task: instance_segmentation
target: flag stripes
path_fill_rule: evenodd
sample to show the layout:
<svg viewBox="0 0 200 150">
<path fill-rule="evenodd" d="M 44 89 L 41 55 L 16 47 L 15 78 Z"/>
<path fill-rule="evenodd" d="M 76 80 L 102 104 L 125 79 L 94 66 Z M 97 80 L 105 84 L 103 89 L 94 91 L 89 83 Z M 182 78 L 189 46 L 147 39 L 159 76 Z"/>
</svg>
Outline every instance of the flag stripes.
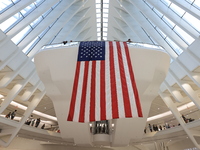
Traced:
<svg viewBox="0 0 200 150">
<path fill-rule="evenodd" d="M 123 42 L 106 42 L 95 41 L 91 42 L 86 42 L 80 43 L 78 59 L 75 74 L 74 83 L 72 91 L 71 102 L 68 116 L 67 121 L 86 122 L 119 118 L 132 117 L 142 117 L 142 112 L 138 93 L 134 77 L 130 56 L 128 48 L 127 43 Z"/>
</svg>

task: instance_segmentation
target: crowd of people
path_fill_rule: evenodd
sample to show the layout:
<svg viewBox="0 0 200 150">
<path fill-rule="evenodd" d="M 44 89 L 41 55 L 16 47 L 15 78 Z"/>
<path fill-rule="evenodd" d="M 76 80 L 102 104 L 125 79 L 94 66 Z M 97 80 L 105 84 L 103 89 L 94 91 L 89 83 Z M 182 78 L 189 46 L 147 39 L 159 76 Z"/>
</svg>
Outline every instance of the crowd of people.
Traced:
<svg viewBox="0 0 200 150">
<path fill-rule="evenodd" d="M 109 134 L 109 127 L 108 120 L 103 120 L 105 121 L 95 121 L 95 125 L 93 129 L 92 128 L 90 129 L 93 134 Z"/>
<path fill-rule="evenodd" d="M 25 123 L 27 125 L 35 126 L 37 128 L 39 125 L 41 121 L 40 118 L 36 118 L 38 119 L 33 118 L 33 115 L 31 115 L 27 120 Z M 45 125 L 44 123 L 41 128 L 44 129 Z"/>
<path fill-rule="evenodd" d="M 195 119 L 190 118 L 186 118 L 183 114 L 182 117 L 185 123 L 191 122 L 195 120 Z"/>
<path fill-rule="evenodd" d="M 171 126 L 167 123 L 163 124 L 165 125 L 160 125 L 152 124 L 154 125 L 148 124 L 148 125 L 146 128 L 145 126 L 144 133 L 147 133 L 147 129 L 149 129 L 149 132 L 154 132 L 163 130 L 168 129 L 174 127 L 175 127 L 175 125 L 171 125 Z M 195 120 L 191 118 L 187 118 L 183 115 L 182 114 L 182 118 L 184 121 L 186 123 L 194 121 Z M 180 126 L 180 124 L 177 125 Z"/>
<path fill-rule="evenodd" d="M 17 110 L 12 111 L 14 112 L 9 112 L 5 117 L 10 119 L 13 120 L 16 115 Z"/>
<path fill-rule="evenodd" d="M 41 123 L 41 119 L 39 118 L 35 119 L 32 114 L 30 117 L 29 116 L 25 123 L 27 125 L 32 126 L 37 128 Z M 13 110 L 15 111 L 10 112 L 4 116 L 6 117 L 4 118 L 8 118 L 12 120 L 15 118 L 17 110 Z M 51 130 L 49 131 L 54 131 L 55 130 L 57 132 L 56 128 L 53 128 L 52 125 L 48 125 L 52 127 L 48 128 L 47 126 L 47 129 Z M 44 122 L 41 126 L 41 129 L 45 129 L 45 125 L 46 126 Z M 59 130 L 58 134 L 60 132 Z"/>
</svg>

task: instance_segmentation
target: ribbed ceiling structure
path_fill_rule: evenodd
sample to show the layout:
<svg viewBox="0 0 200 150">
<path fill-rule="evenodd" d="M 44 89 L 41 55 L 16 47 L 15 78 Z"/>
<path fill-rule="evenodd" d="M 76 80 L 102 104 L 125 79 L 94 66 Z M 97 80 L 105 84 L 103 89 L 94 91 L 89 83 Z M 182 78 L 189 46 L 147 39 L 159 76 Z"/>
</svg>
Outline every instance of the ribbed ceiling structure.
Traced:
<svg viewBox="0 0 200 150">
<path fill-rule="evenodd" d="M 35 84 L 28 82 L 27 76 L 31 76 L 30 78 L 35 76 L 34 71 L 24 76 L 19 73 L 28 68 L 26 65 L 34 66 L 34 55 L 45 45 L 61 43 L 64 41 L 85 41 L 108 40 L 127 41 L 129 38 L 132 42 L 139 43 L 144 43 L 162 46 L 171 58 L 171 65 L 169 70 L 169 74 L 161 86 L 160 90 L 151 107 L 149 117 L 155 116 L 170 111 L 163 100 L 167 97 L 173 102 L 175 106 L 179 107 L 194 101 L 195 107 L 193 104 L 186 107 L 182 113 L 189 115 L 196 119 L 200 118 L 199 111 L 200 106 L 199 103 L 200 71 L 200 54 L 197 49 L 199 45 L 200 25 L 200 0 L 25 0 L 2 0 L 0 3 L 0 63 L 0 91 L 3 107 L 5 103 L 5 109 L 1 107 L 0 111 L 3 115 L 16 108 L 16 105 L 9 105 L 11 101 L 15 101 L 27 107 L 33 101 L 35 96 L 42 97 L 40 102 L 31 109 L 56 117 L 52 102 L 45 94 L 44 88 L 37 77 L 35 77 Z M 168 115 L 168 117 L 152 122 L 157 124 L 166 122 L 173 124 L 177 124 L 176 117 Z M 25 98 L 27 91 L 31 92 L 30 96 L 26 97 L 27 101 L 21 101 L 21 98 Z M 23 116 L 26 112 L 23 110 L 18 110 L 18 116 Z M 24 57 L 18 57 L 19 53 L 23 53 Z M 49 120 L 44 117 L 39 116 L 44 120 Z M 24 86 L 20 87 L 15 86 L 19 84 Z M 17 66 L 13 67 L 15 62 Z M 4 101 L 9 100 L 9 102 Z"/>
</svg>

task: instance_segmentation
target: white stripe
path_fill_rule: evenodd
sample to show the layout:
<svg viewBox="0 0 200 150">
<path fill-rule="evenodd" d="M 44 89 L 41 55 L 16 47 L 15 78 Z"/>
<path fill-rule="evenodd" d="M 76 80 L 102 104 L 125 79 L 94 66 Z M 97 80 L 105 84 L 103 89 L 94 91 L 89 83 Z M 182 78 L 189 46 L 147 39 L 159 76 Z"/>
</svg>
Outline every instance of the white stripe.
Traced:
<svg viewBox="0 0 200 150">
<path fill-rule="evenodd" d="M 100 120 L 100 61 L 96 61 L 96 85 L 95 89 L 96 87 L 95 96 L 95 101 L 96 99 L 95 104 L 95 118 L 96 120 Z"/>
<path fill-rule="evenodd" d="M 106 118 L 107 120 L 112 119 L 112 107 L 111 96 L 111 92 L 110 77 L 110 70 L 109 55 L 110 55 L 109 50 L 109 42 L 105 42 L 105 91 L 106 89 L 105 93 L 106 103 L 105 101 L 106 105 Z"/>
<path fill-rule="evenodd" d="M 117 98 L 118 102 L 118 106 L 119 118 L 125 118 L 124 106 L 123 95 L 122 90 L 122 86 L 120 72 L 119 67 L 118 54 L 117 45 L 115 41 L 113 46 L 114 50 L 113 48 L 114 52 L 114 62 L 116 82 Z"/>
<path fill-rule="evenodd" d="M 84 118 L 85 116 L 84 122 L 89 122 L 90 107 L 90 98 L 91 84 L 91 77 L 92 63 L 93 62 L 89 61 L 88 72 L 88 79 L 87 83 L 86 96 L 85 111 Z"/>
<path fill-rule="evenodd" d="M 130 101 L 132 116 L 133 117 L 134 117 L 138 116 L 137 109 L 135 101 L 135 98 L 133 89 L 131 80 L 130 76 L 129 67 L 128 69 L 128 64 L 126 56 L 124 44 L 122 43 L 121 42 L 122 54 L 122 55 L 124 66 L 126 77 L 127 84 L 129 97 Z"/>
<path fill-rule="evenodd" d="M 80 64 L 80 72 L 78 81 L 77 92 L 76 100 L 75 105 L 74 116 L 73 121 L 77 122 L 79 121 L 80 107 L 81 98 L 82 92 L 83 78 L 85 65 L 84 64 L 86 63 L 82 62 Z"/>
</svg>

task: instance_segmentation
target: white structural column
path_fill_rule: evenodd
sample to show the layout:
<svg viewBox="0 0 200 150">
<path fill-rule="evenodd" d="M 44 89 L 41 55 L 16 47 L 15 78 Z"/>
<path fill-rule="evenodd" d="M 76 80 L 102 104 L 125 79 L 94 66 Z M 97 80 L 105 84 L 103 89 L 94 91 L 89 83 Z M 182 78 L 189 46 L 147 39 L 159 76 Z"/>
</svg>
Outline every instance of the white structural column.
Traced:
<svg viewBox="0 0 200 150">
<path fill-rule="evenodd" d="M 25 101 L 29 100 L 29 99 L 38 88 L 40 85 L 41 87 L 41 83 L 42 84 L 40 80 L 38 80 L 36 84 L 35 85 L 35 86 L 27 88 L 26 90 L 21 97 L 22 102 L 23 101 Z"/>
<path fill-rule="evenodd" d="M 58 2 L 60 1 L 58 0 L 54 0 L 52 1 L 45 1 L 38 7 L 34 10 L 33 9 L 33 13 L 31 13 L 27 16 L 29 17 L 26 17 L 23 19 L 8 32 L 7 35 L 10 39 L 12 38 L 22 30 L 30 24 L 35 20 L 38 18 L 44 13 L 50 9 L 52 9 L 50 8 Z M 20 11 L 22 10 L 17 10 Z"/>
<path fill-rule="evenodd" d="M 34 56 L 40 48 L 51 40 L 51 38 L 57 34 L 70 20 L 81 8 L 84 3 L 84 1 L 79 1 L 81 2 L 78 2 L 71 4 L 62 3 L 62 2 L 56 7 L 59 7 L 54 9 L 56 10 L 53 10 L 52 14 L 50 14 L 51 19 L 47 19 L 48 21 L 53 20 L 53 17 L 56 21 L 56 23 L 52 25 L 52 26 L 49 30 L 35 47 L 28 55 L 29 57 L 33 58 Z M 34 33 L 36 32 L 33 32 L 29 35 L 33 40 L 36 36 L 37 38 L 37 34 Z M 44 26 L 48 27 L 49 24 L 46 24 L 46 22 L 43 23 L 40 24 L 44 24 L 40 26 L 42 27 L 44 31 L 43 25 Z M 62 15 L 60 12 L 59 14 L 57 9 L 61 9 L 63 11 Z M 65 6 L 71 5 L 70 7 L 66 9 Z M 37 26 L 35 30 L 41 30 Z M 57 15 L 57 19 L 56 19 L 54 15 Z M 21 43 L 20 46 L 19 44 L 20 48 L 21 48 Z M 64 39 L 61 41 L 60 41 L 61 43 Z M 67 32 L 66 35 L 64 36 L 67 36 Z M 49 17 L 48 15 L 47 18 Z M 46 20 L 45 18 L 44 20 Z M 37 25 L 39 26 L 41 25 Z M 53 13 L 54 12 L 56 13 Z"/>
<path fill-rule="evenodd" d="M 1 77 L 0 84 L 0 90 L 4 92 L 2 93 L 5 97 L 3 102 L 1 104 L 0 109 L 0 113 L 3 113 L 6 109 L 12 102 L 17 100 L 22 102 L 25 100 L 29 100 L 25 103 L 28 105 L 19 122 L 2 117 L 0 117 L 0 122 L 8 126 L 5 128 L 1 127 L 0 140 L 0 145 L 5 147 L 8 146 L 13 139 L 17 134 L 28 118 L 46 93 L 45 88 L 41 81 L 39 79 L 35 70 L 35 66 L 31 59 L 26 56 L 0 29 L 0 54 L 1 52 L 0 59 L 0 79 Z M 23 90 L 24 92 L 22 96 L 17 95 Z M 8 137 L 7 140 L 3 140 L 5 136 Z"/>
<path fill-rule="evenodd" d="M 191 6 L 192 5 L 187 2 L 182 0 L 169 0 L 174 3 L 178 6 L 190 13 L 190 14 L 194 16 L 200 20 L 200 16 L 199 13 L 200 15 L 200 10 L 196 8 Z"/>
<path fill-rule="evenodd" d="M 200 75 L 198 71 L 198 69 L 200 65 L 198 60 L 200 57 L 200 52 L 198 49 L 200 46 L 200 41 L 198 37 L 188 48 L 188 50 L 182 53 L 178 58 L 178 60 L 174 60 L 171 64 L 170 67 L 169 72 L 165 80 L 161 85 L 159 94 L 168 107 L 181 125 L 186 133 L 193 143 L 197 148 L 200 148 L 199 144 L 197 142 L 194 137 L 195 136 L 200 136 L 200 133 L 197 131 L 188 129 L 185 122 L 183 120 L 177 108 L 178 104 L 173 102 L 171 96 L 179 103 L 184 101 L 189 98 L 195 104 L 198 109 L 200 109 L 199 89 L 194 88 L 194 86 L 199 86 L 199 79 Z M 167 89 L 170 93 L 171 94 L 166 94 L 164 93 Z M 190 77 L 185 80 L 183 79 L 186 77 Z M 185 92 L 184 96 L 180 93 Z M 174 86 L 176 83 L 179 87 Z M 187 80 L 190 79 L 189 81 Z M 196 82 L 193 81 L 195 80 Z"/>
<path fill-rule="evenodd" d="M 29 105 L 29 106 L 25 112 L 19 123 L 18 122 L 14 124 L 14 126 L 8 130 L 2 130 L 3 135 L 5 136 L 5 135 L 9 136 L 9 139 L 6 141 L 4 141 L 4 140 L 0 138 L 0 145 L 5 146 L 3 147 L 7 147 L 10 144 L 17 134 L 21 128 L 24 124 L 24 123 L 30 115 L 35 108 L 39 103 L 44 95 L 45 95 L 45 91 L 42 92 L 37 94 L 36 94 Z M 8 124 L 10 127 L 10 122 L 14 122 L 11 120 L 9 120 Z M 3 122 L 3 119 L 5 118 L 0 118 L 0 121 Z M 0 135 L 1 137 L 1 132 Z"/>
<path fill-rule="evenodd" d="M 184 101 L 184 98 L 181 94 L 179 90 L 175 88 L 170 86 L 165 80 L 163 83 L 163 85 L 165 85 L 167 89 L 175 99 L 177 102 L 181 102 Z"/>
<path fill-rule="evenodd" d="M 187 95 L 196 105 L 200 110 L 200 103 L 199 98 L 197 92 L 198 94 L 198 91 L 194 91 L 189 83 L 184 82 L 179 79 L 176 75 L 177 74 L 174 74 L 171 70 L 170 68 L 169 73 L 170 74 L 171 74 L 173 78 L 174 78 L 176 82 L 180 87 Z"/>
<path fill-rule="evenodd" d="M 129 13 L 124 13 L 126 12 L 119 10 L 121 9 L 116 8 L 116 12 L 121 16 L 121 20 L 122 18 L 127 24 L 130 28 L 131 29 L 130 31 L 135 33 L 141 40 L 141 41 L 146 43 L 150 43 L 152 42 L 144 31 L 137 22 L 134 18 L 128 15 L 127 14 Z"/>
<path fill-rule="evenodd" d="M 72 18 L 67 22 L 65 26 L 63 26 L 63 27 L 56 36 L 54 40 L 53 39 L 52 43 L 58 43 L 62 41 L 66 40 L 66 38 L 71 31 L 78 25 L 79 25 L 79 22 L 84 19 L 84 20 L 87 19 L 87 20 L 91 18 L 89 18 L 89 13 L 93 13 L 91 12 L 91 8 L 87 7 L 89 8 L 86 8 L 82 10 L 81 10 L 74 15 L 73 18 Z"/>
<path fill-rule="evenodd" d="M 180 37 L 181 36 L 179 36 L 174 32 L 172 30 L 168 25 L 161 20 L 161 18 L 156 15 L 144 2 L 144 1 L 140 0 L 142 1 L 137 1 L 131 0 L 131 3 L 136 7 L 150 20 L 157 26 L 160 27 L 158 28 L 164 32 L 164 34 L 165 34 L 177 44 L 181 49 L 185 50 L 188 46 Z"/>
<path fill-rule="evenodd" d="M 122 5 L 125 9 L 130 15 L 132 17 L 139 23 L 141 27 L 145 29 L 145 30 L 149 32 L 148 33 L 158 44 L 162 45 L 171 57 L 172 59 L 176 59 L 177 57 L 177 55 L 173 50 L 166 42 L 161 36 L 154 28 L 146 19 L 137 8 L 138 7 L 136 7 L 131 3 L 127 1 L 122 1 L 121 3 Z"/>
<path fill-rule="evenodd" d="M 131 32 L 130 33 L 131 29 L 125 22 L 121 20 L 116 17 L 115 19 L 114 17 L 116 24 L 121 28 L 119 29 L 123 30 L 127 37 L 127 40 L 130 39 L 135 42 L 143 42 L 137 37 L 139 36 L 137 36 Z M 149 43 L 151 43 L 150 39 L 148 42 Z"/>
<path fill-rule="evenodd" d="M 58 6 L 54 8 L 54 9 L 49 15 L 45 17 L 43 21 L 36 26 L 33 30 L 33 31 L 28 34 L 25 39 L 18 44 L 19 50 L 22 50 L 30 43 L 41 33 L 50 25 L 60 17 L 64 11 L 68 9 L 69 8 L 65 6 L 68 6 L 70 3 L 67 1 L 61 1 Z M 33 19 L 32 21 L 34 21 Z"/>
<path fill-rule="evenodd" d="M 191 36 L 194 38 L 197 38 L 199 35 L 199 33 L 191 26 L 184 20 L 180 17 L 171 9 L 165 5 L 160 1 L 154 0 L 148 0 L 148 4 L 149 3 L 153 6 L 164 15 L 169 19 L 175 24 L 179 26 L 180 27 Z M 182 1 L 180 2 L 185 3 L 183 2 L 187 3 L 188 2 Z"/>
<path fill-rule="evenodd" d="M 30 73 L 30 75 L 27 79 L 19 81 L 19 82 L 15 84 L 13 88 L 8 92 L 6 98 L 5 96 L 5 100 L 1 103 L 0 113 L 2 113 L 14 99 L 17 95 L 25 86 L 29 81 L 35 74 L 33 74 L 37 72 L 33 71 Z"/>
<path fill-rule="evenodd" d="M 183 121 L 182 116 L 179 112 L 176 106 L 173 102 L 171 98 L 170 99 L 170 95 L 165 94 L 161 92 L 159 92 L 159 94 L 162 98 L 165 103 L 169 108 L 175 117 L 183 128 L 186 133 L 195 146 L 200 149 L 200 146 L 195 139 L 193 134 L 192 134 L 193 132 L 189 131 L 191 130 L 186 127 L 186 123 Z M 199 134 L 198 136 L 200 136 Z"/>
<path fill-rule="evenodd" d="M 10 9 L 7 10 L 2 14 L 1 15 L 0 23 L 4 22 L 6 20 L 18 12 L 32 3 L 36 1 L 34 0 L 29 0 L 27 1 L 21 1 L 16 4 L 15 5 L 15 6 L 10 8 Z"/>
</svg>

